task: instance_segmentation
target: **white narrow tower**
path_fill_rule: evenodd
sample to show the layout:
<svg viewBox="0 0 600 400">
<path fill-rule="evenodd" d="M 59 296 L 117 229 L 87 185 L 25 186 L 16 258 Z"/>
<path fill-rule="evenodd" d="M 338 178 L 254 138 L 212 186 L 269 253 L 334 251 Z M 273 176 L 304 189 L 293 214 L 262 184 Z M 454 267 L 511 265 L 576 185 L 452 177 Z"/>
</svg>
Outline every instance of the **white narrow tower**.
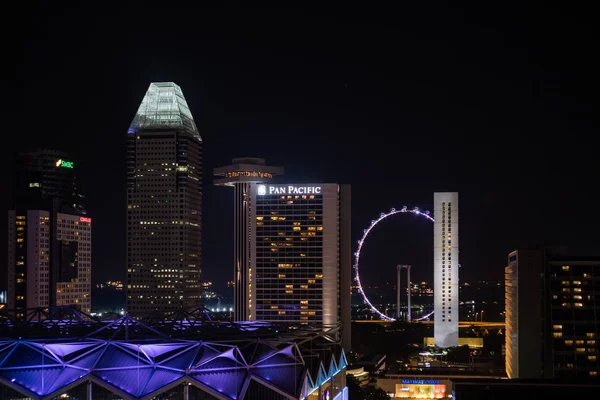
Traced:
<svg viewBox="0 0 600 400">
<path fill-rule="evenodd" d="M 459 243 L 458 220 L 458 192 L 434 192 L 434 199 L 434 323 L 434 341 L 436 346 L 443 348 L 458 346 L 458 327 L 459 317 L 458 313 L 459 297 L 458 277 L 459 271 L 459 254 L 458 249 Z"/>
</svg>

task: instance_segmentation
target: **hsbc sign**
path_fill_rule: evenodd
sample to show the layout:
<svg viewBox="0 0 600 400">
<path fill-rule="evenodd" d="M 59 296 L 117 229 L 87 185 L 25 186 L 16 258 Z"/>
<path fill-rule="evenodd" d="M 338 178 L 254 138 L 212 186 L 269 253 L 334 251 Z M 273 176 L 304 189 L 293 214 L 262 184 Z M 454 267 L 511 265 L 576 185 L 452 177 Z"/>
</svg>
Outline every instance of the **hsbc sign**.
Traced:
<svg viewBox="0 0 600 400">
<path fill-rule="evenodd" d="M 273 186 L 259 185 L 257 189 L 257 195 L 270 195 L 274 194 L 293 195 L 320 194 L 322 188 L 319 186 L 294 186 L 290 185 L 286 186 Z"/>
</svg>

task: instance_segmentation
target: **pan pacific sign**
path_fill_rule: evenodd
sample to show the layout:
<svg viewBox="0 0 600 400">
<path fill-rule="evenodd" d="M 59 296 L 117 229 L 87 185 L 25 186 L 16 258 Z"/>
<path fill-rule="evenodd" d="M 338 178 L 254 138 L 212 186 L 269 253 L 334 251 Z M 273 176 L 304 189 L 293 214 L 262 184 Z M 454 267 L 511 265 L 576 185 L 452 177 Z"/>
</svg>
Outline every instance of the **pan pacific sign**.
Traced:
<svg viewBox="0 0 600 400">
<path fill-rule="evenodd" d="M 258 185 L 257 192 L 258 195 L 298 195 L 317 194 L 321 194 L 321 186 L 296 186 L 294 185 L 280 186 Z"/>
</svg>

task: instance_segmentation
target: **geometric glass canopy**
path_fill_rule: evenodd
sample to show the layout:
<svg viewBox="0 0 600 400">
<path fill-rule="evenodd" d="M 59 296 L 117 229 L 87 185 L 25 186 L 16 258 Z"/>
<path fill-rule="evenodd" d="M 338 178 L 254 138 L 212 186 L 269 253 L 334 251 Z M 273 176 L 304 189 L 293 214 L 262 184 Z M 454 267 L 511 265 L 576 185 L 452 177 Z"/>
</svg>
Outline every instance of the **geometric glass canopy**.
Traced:
<svg viewBox="0 0 600 400">
<path fill-rule="evenodd" d="M 168 129 L 184 130 L 190 133 L 200 141 L 202 140 L 199 133 L 181 89 L 178 85 L 172 82 L 153 82 L 149 87 L 128 130 L 130 134 L 135 133 L 141 130 Z"/>
</svg>

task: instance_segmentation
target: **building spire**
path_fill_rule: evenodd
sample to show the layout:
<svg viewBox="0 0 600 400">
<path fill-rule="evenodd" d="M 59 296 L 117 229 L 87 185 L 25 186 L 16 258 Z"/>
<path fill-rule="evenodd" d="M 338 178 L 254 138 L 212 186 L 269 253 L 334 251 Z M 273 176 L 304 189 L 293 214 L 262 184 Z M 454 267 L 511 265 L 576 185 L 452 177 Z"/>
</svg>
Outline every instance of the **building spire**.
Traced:
<svg viewBox="0 0 600 400">
<path fill-rule="evenodd" d="M 132 134 L 142 130 L 169 129 L 186 130 L 200 141 L 202 140 L 181 89 L 178 85 L 172 82 L 152 82 L 149 87 L 127 132 Z"/>
</svg>

